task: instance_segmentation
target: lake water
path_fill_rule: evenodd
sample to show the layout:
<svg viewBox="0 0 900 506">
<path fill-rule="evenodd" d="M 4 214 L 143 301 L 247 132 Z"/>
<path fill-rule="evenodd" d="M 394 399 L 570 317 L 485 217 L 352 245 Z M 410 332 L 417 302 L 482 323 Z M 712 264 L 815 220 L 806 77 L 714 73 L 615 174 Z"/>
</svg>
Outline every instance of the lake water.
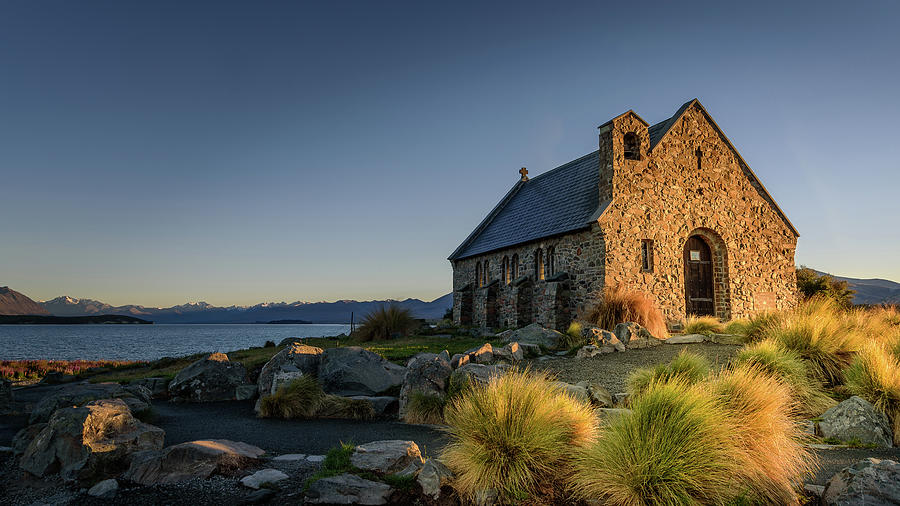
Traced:
<svg viewBox="0 0 900 506">
<path fill-rule="evenodd" d="M 73 360 L 78 359 L 101 360 L 153 360 L 166 356 L 174 357 L 203 352 L 225 352 L 263 345 L 268 339 L 277 343 L 287 337 L 312 338 L 349 333 L 350 325 L 314 324 L 297 325 L 237 324 L 161 324 L 145 325 L 100 324 L 96 325 L 0 325 L 0 360 L 39 359 Z"/>
</svg>

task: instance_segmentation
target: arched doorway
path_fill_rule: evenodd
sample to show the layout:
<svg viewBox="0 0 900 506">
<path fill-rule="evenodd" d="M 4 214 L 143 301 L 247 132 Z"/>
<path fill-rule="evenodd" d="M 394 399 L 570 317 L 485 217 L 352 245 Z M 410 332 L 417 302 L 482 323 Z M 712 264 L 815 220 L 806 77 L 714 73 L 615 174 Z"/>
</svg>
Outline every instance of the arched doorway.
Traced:
<svg viewBox="0 0 900 506">
<path fill-rule="evenodd" d="M 684 247 L 685 285 L 686 314 L 716 316 L 713 260 L 710 245 L 699 235 L 692 235 L 687 240 Z"/>
</svg>

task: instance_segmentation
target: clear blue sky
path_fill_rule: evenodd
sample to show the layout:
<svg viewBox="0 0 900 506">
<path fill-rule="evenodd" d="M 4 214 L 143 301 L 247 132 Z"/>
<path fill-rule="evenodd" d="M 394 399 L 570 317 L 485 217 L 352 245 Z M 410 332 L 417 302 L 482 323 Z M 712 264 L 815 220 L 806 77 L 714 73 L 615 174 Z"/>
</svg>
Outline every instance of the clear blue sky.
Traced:
<svg viewBox="0 0 900 506">
<path fill-rule="evenodd" d="M 0 3 L 0 281 L 38 300 L 65 294 L 119 304 L 170 305 L 198 299 L 221 305 L 272 301 L 436 297 L 451 290 L 448 255 L 511 186 L 523 165 L 534 175 L 596 149 L 596 126 L 630 108 L 652 123 L 665 119 L 689 98 L 699 97 L 801 232 L 796 261 L 843 275 L 900 279 L 900 149 L 897 126 L 900 115 L 900 2 L 706 2 L 475 3 L 453 2 L 329 2 L 27 1 Z"/>
</svg>

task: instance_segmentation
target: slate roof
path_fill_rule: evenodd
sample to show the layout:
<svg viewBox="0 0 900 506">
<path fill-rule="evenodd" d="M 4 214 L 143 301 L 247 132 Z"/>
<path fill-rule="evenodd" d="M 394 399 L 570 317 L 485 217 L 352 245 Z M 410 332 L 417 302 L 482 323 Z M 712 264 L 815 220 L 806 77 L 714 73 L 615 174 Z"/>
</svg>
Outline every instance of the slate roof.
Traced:
<svg viewBox="0 0 900 506">
<path fill-rule="evenodd" d="M 455 260 L 522 243 L 585 228 L 590 225 L 591 217 L 599 208 L 599 153 L 595 151 L 528 180 L 518 182 L 485 219 L 448 259 Z"/>
</svg>

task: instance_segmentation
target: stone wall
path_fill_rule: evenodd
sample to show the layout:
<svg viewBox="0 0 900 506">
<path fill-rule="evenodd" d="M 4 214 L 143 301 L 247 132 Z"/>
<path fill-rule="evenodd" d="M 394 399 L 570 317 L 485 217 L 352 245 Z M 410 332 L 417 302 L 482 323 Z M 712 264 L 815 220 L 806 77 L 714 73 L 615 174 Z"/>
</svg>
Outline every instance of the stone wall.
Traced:
<svg viewBox="0 0 900 506">
<path fill-rule="evenodd" d="M 685 315 L 685 297 L 683 247 L 690 235 L 701 235 L 713 252 L 716 315 L 724 319 L 746 317 L 763 310 L 790 308 L 796 303 L 794 251 L 796 246 L 796 237 L 743 167 L 739 160 L 696 103 L 679 118 L 664 137 L 650 153 L 647 126 L 631 114 L 615 119 L 611 134 L 614 200 L 599 221 L 607 242 L 606 281 L 610 286 L 621 285 L 647 293 L 654 298 L 669 320 L 678 321 Z M 637 132 L 641 139 L 641 160 L 625 160 L 622 154 L 622 139 L 628 131 Z M 652 272 L 641 272 L 641 238 L 654 240 L 654 267 Z"/>
</svg>

